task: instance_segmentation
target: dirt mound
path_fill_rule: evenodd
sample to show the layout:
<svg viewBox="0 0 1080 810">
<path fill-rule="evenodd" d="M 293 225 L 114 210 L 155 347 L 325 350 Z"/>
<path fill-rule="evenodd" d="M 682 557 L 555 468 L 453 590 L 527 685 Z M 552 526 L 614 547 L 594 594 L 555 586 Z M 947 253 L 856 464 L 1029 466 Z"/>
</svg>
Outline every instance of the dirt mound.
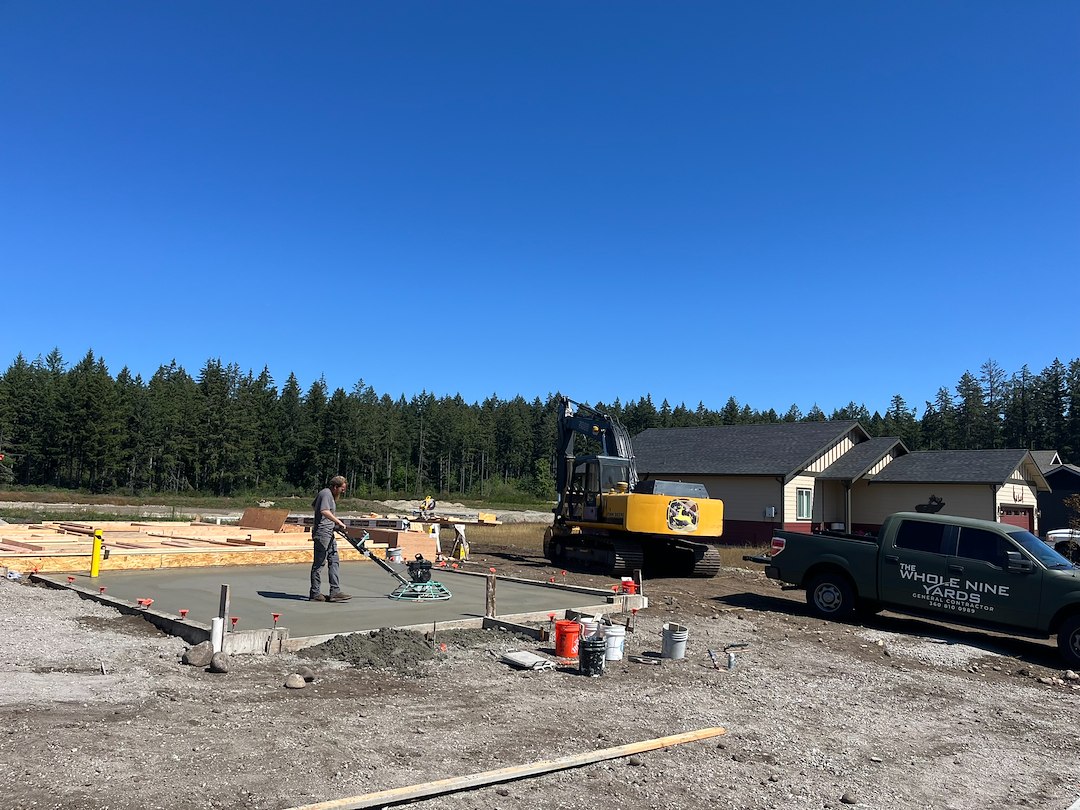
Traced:
<svg viewBox="0 0 1080 810">
<path fill-rule="evenodd" d="M 337 636 L 323 643 L 301 651 L 300 655 L 313 659 L 332 658 L 343 660 L 358 668 L 367 667 L 413 671 L 418 669 L 422 663 L 431 659 L 434 655 L 431 643 L 422 633 L 385 628 L 371 634 L 357 633 Z"/>
<path fill-rule="evenodd" d="M 341 660 L 359 668 L 367 667 L 416 673 L 424 663 L 430 661 L 444 645 L 461 648 L 480 648 L 501 649 L 508 644 L 520 646 L 522 642 L 534 644 L 534 640 L 527 636 L 499 629 L 470 630 L 466 629 L 442 631 L 433 639 L 430 633 L 384 628 L 371 634 L 359 633 L 337 636 L 323 643 L 300 651 L 299 655 L 313 659 L 331 658 Z"/>
</svg>

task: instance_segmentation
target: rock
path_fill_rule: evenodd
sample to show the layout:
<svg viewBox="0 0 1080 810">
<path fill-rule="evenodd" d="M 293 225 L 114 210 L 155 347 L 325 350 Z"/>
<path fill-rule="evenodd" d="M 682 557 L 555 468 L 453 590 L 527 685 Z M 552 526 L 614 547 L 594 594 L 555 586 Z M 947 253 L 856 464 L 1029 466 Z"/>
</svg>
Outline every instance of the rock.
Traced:
<svg viewBox="0 0 1080 810">
<path fill-rule="evenodd" d="M 509 790 L 505 788 L 497 788 L 495 792 L 500 796 L 504 797 L 508 797 L 510 794 Z"/>
<path fill-rule="evenodd" d="M 199 667 L 205 667 L 209 665 L 214 655 L 213 646 L 210 641 L 206 641 L 189 648 L 183 655 L 182 660 L 182 664 Z"/>
<path fill-rule="evenodd" d="M 1037 679 L 1039 683 L 1047 685 L 1053 685 L 1053 679 L 1049 677 L 1040 677 Z"/>
<path fill-rule="evenodd" d="M 306 682 L 313 682 L 315 678 L 315 675 L 313 671 L 310 667 L 305 665 L 298 669 L 296 674 L 300 675 Z"/>
<path fill-rule="evenodd" d="M 292 689 L 301 689 L 305 687 L 307 682 L 305 680 L 300 674 L 292 673 L 287 676 L 285 680 L 284 687 Z"/>
<path fill-rule="evenodd" d="M 209 671 L 213 673 L 222 674 L 228 673 L 230 666 L 228 657 L 224 652 L 213 653 L 209 666 Z"/>
<path fill-rule="evenodd" d="M 1080 674 L 1079 674 L 1072 670 L 1067 670 L 1064 675 L 1064 679 L 1069 681 L 1073 681 L 1080 680 Z"/>
<path fill-rule="evenodd" d="M 852 792 L 845 792 L 842 796 L 840 800 L 843 804 L 853 805 L 858 803 L 857 800 Z"/>
<path fill-rule="evenodd" d="M 636 756 L 631 756 L 628 761 L 629 765 L 636 767 L 644 765 L 643 760 Z"/>
</svg>

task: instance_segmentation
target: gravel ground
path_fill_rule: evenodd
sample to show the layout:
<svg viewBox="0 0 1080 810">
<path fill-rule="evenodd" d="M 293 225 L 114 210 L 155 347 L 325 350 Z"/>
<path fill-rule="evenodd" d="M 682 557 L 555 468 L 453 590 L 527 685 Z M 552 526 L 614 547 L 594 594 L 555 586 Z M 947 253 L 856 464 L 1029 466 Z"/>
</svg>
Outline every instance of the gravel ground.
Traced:
<svg viewBox="0 0 1080 810">
<path fill-rule="evenodd" d="M 781 591 L 758 572 L 731 568 L 712 580 L 663 579 L 645 582 L 652 606 L 638 614 L 627 652 L 655 661 L 664 622 L 676 621 L 690 628 L 686 659 L 661 663 L 611 662 L 603 677 L 587 679 L 571 668 L 539 672 L 517 671 L 496 660 L 503 651 L 520 650 L 551 654 L 550 646 L 503 633 L 457 633 L 442 639 L 447 650 L 417 656 L 425 642 L 390 633 L 378 651 L 342 641 L 325 656 L 233 657 L 228 675 L 179 664 L 185 644 L 71 593 L 0 579 L 0 808 L 284 808 L 564 756 L 719 725 L 728 730 L 722 737 L 414 803 L 423 809 L 607 806 L 615 802 L 641 808 L 956 808 L 1020 807 L 1065 810 L 1080 796 L 1080 747 L 1074 727 L 1080 696 L 1047 643 L 1015 640 L 882 614 L 865 627 L 822 622 L 806 615 L 800 595 Z M 475 546 L 472 565 L 545 580 L 552 569 L 519 549 Z M 746 642 L 732 670 L 713 668 L 706 651 Z M 303 689 L 285 689 L 285 677 L 305 666 L 312 667 L 316 678 Z M 606 578 L 570 573 L 571 583 L 610 585 Z"/>
</svg>

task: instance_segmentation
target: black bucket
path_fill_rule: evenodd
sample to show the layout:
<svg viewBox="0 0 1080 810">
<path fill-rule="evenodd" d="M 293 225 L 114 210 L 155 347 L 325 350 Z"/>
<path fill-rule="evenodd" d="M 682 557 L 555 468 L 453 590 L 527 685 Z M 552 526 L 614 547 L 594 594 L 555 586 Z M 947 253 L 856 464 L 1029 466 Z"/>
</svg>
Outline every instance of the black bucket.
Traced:
<svg viewBox="0 0 1080 810">
<path fill-rule="evenodd" d="M 604 672 L 605 664 L 606 642 L 603 638 L 594 636 L 581 639 L 579 643 L 579 670 L 581 674 L 593 677 L 601 676 Z"/>
</svg>

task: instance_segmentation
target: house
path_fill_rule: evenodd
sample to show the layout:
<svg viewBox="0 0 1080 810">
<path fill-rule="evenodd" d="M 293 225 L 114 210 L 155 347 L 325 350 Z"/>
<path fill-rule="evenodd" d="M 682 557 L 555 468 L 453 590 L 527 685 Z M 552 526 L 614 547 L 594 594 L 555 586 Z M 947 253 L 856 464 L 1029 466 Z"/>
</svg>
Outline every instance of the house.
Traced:
<svg viewBox="0 0 1080 810">
<path fill-rule="evenodd" d="M 1041 514 L 1039 525 L 1041 533 L 1056 529 L 1070 528 L 1070 517 L 1075 518 L 1080 516 L 1069 512 L 1065 505 L 1066 498 L 1080 493 L 1080 467 L 1070 464 L 1059 463 L 1045 470 L 1044 475 L 1052 491 L 1038 493 L 1038 507 Z"/>
<path fill-rule="evenodd" d="M 767 543 L 774 529 L 803 530 L 838 523 L 849 524 L 850 506 L 848 494 L 852 480 L 877 470 L 896 456 L 907 452 L 899 439 L 872 439 L 857 421 L 830 421 L 748 425 L 648 429 L 632 439 L 639 477 L 704 483 L 711 497 L 723 500 L 725 535 L 740 542 Z"/>
<path fill-rule="evenodd" d="M 899 511 L 939 511 L 946 514 L 992 520 L 1022 527 L 1034 533 L 1037 529 L 1037 498 L 1039 492 L 1048 492 L 1050 487 L 1029 450 L 990 449 L 986 450 L 918 451 L 896 459 L 874 475 L 861 481 L 854 494 L 853 527 L 876 531 L 885 515 Z"/>
<path fill-rule="evenodd" d="M 1018 450 L 910 452 L 898 437 L 871 437 L 857 421 L 829 421 L 646 430 L 632 439 L 639 477 L 704 483 L 710 496 L 724 501 L 724 536 L 733 542 L 755 544 L 767 542 L 775 528 L 806 532 L 823 529 L 876 532 L 887 514 L 898 511 L 939 511 L 1035 527 L 1037 494 L 1050 489 L 1030 451 Z"/>
</svg>

